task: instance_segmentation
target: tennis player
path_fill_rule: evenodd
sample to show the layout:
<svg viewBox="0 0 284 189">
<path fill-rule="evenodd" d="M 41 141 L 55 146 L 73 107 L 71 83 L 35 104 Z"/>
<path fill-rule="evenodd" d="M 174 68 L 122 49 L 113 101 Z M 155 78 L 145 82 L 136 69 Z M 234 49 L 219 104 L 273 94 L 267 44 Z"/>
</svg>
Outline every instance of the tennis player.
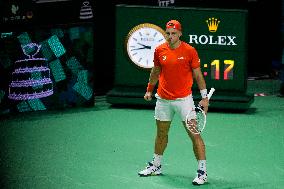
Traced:
<svg viewBox="0 0 284 189">
<path fill-rule="evenodd" d="M 191 89 L 193 84 L 193 80 L 195 79 L 203 99 L 198 103 L 203 106 L 206 113 L 208 109 L 208 102 L 206 84 L 200 68 L 200 60 L 197 51 L 190 45 L 179 39 L 182 35 L 182 28 L 180 22 L 171 19 L 166 25 L 167 42 L 163 43 L 155 49 L 154 58 L 154 66 L 151 71 L 147 88 L 144 99 L 148 101 L 152 100 L 153 90 L 158 81 L 159 81 L 157 92 L 155 96 L 157 99 L 155 109 L 155 116 L 157 128 L 154 151 L 153 160 L 147 164 L 146 168 L 138 173 L 141 176 L 159 175 L 162 174 L 161 164 L 163 155 L 168 143 L 168 134 L 172 120 L 175 114 L 179 116 L 185 128 L 186 128 L 185 122 L 186 116 L 189 111 L 194 109 L 194 103 Z M 206 160 L 205 153 L 205 146 L 202 137 L 198 134 L 192 134 L 187 128 L 186 130 L 193 144 L 193 150 L 198 163 L 197 171 L 197 175 L 192 182 L 195 185 L 201 185 L 207 182 Z M 195 112 L 193 110 L 190 118 L 195 119 Z"/>
</svg>

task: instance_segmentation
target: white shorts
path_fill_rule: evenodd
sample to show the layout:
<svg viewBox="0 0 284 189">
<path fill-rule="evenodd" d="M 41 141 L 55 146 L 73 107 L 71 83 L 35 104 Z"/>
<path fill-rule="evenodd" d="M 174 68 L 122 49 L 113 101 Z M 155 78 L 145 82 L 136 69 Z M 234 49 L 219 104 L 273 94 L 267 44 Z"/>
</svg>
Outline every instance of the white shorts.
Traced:
<svg viewBox="0 0 284 189">
<path fill-rule="evenodd" d="M 157 93 L 155 96 L 157 99 L 155 109 L 155 119 L 159 120 L 160 121 L 172 121 L 173 118 L 175 114 L 178 114 L 179 118 L 183 121 L 187 120 L 186 119 L 187 114 L 190 113 L 189 115 L 191 119 L 195 119 L 196 117 L 196 112 L 194 111 L 195 107 L 193 99 L 191 94 L 188 96 L 183 98 L 179 98 L 175 100 L 166 100 L 159 97 Z"/>
</svg>

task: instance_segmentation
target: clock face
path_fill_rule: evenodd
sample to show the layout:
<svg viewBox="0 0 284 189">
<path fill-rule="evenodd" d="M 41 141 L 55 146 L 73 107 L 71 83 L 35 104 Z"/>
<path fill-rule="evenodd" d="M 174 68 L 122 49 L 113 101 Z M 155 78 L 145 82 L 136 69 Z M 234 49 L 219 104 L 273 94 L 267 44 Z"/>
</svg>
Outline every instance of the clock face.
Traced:
<svg viewBox="0 0 284 189">
<path fill-rule="evenodd" d="M 154 65 L 153 61 L 155 48 L 159 45 L 165 42 L 166 42 L 166 35 L 165 31 L 156 25 L 147 23 L 146 23 L 138 25 L 131 30 L 130 31 L 126 39 L 126 47 L 128 55 L 132 62 L 136 64 L 138 66 L 142 68 L 152 68 Z"/>
</svg>

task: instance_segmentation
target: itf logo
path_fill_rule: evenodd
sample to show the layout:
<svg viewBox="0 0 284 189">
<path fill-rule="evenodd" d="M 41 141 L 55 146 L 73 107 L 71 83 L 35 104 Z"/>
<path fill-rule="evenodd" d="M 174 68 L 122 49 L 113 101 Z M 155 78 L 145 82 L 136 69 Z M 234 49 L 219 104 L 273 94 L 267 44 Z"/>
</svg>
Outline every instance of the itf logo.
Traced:
<svg viewBox="0 0 284 189">
<path fill-rule="evenodd" d="M 159 7 L 167 7 L 171 5 L 171 4 L 174 5 L 175 1 L 176 0 L 158 0 L 158 3 Z"/>
</svg>

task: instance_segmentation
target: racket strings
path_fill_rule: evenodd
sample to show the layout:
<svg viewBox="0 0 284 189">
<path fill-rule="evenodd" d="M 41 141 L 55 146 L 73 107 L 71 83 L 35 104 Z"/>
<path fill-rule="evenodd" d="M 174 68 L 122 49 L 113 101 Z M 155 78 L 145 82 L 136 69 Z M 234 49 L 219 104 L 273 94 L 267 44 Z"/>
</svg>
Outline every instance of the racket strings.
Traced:
<svg viewBox="0 0 284 189">
<path fill-rule="evenodd" d="M 204 121 L 205 123 L 205 117 L 203 112 L 200 111 L 196 113 L 196 123 L 197 121 L 196 127 L 196 131 L 197 129 L 200 133 L 204 128 L 204 124 L 205 126 Z"/>
<path fill-rule="evenodd" d="M 192 110 L 189 111 L 186 117 L 186 126 L 189 131 L 194 134 L 199 134 L 204 130 L 206 123 L 206 115 L 203 109 L 199 104 L 195 109 L 196 116 L 194 120 L 194 118 L 192 118 Z M 214 88 L 211 88 L 208 94 L 208 100 L 210 99 L 213 94 L 215 90 Z"/>
<path fill-rule="evenodd" d="M 188 128 L 192 133 L 196 134 L 200 134 L 203 130 L 205 126 L 206 122 L 206 116 L 204 112 L 205 111 L 201 111 L 203 110 L 197 108 L 196 111 L 196 119 L 187 119 L 186 123 Z"/>
<path fill-rule="evenodd" d="M 197 129 L 195 120 L 187 120 L 186 125 L 188 130 L 191 132 L 195 134 L 198 134 L 199 132 Z"/>
</svg>

